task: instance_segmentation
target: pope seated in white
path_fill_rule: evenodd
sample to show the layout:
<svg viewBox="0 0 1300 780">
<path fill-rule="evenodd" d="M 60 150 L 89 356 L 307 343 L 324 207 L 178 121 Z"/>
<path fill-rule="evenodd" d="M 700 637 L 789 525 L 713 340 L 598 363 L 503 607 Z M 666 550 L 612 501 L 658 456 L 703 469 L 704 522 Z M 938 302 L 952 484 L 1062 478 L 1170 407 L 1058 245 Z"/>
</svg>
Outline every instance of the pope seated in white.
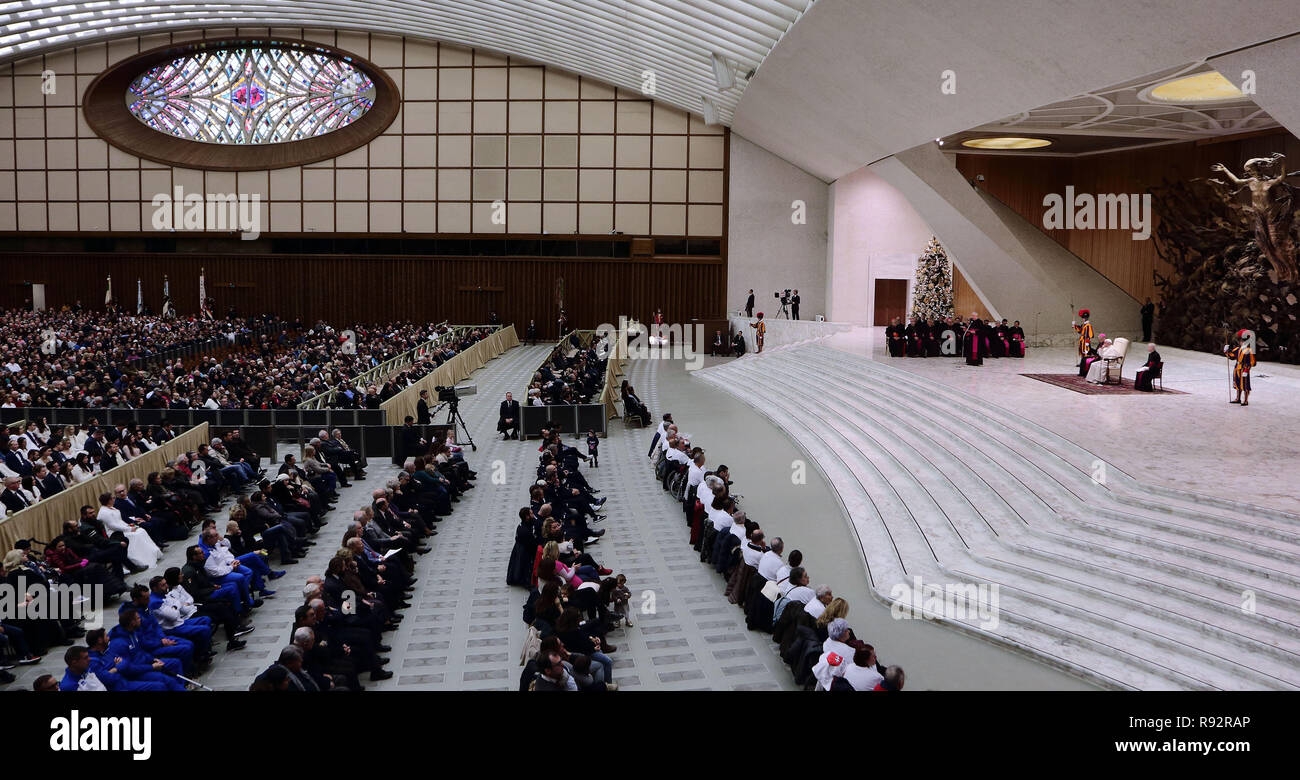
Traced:
<svg viewBox="0 0 1300 780">
<path fill-rule="evenodd" d="M 1089 384 L 1102 384 L 1106 378 L 1107 367 L 1106 358 L 1112 359 L 1120 357 L 1120 351 L 1115 348 L 1111 339 L 1106 339 L 1098 352 L 1099 359 L 1093 362 L 1089 367 L 1086 379 Z"/>
</svg>

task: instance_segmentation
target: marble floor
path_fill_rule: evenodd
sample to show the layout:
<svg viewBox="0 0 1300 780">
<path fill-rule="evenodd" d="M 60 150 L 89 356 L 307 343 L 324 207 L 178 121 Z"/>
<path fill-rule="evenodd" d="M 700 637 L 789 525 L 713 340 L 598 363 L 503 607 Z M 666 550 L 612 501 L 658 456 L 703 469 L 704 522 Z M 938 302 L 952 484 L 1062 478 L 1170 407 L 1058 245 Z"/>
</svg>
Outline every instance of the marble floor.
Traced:
<svg viewBox="0 0 1300 780">
<path fill-rule="evenodd" d="M 1243 418 L 1257 409 L 1229 405 L 1206 387 L 1224 361 L 1177 350 L 1164 351 L 1171 385 L 1189 395 L 1084 396 L 1019 376 L 1019 372 L 1067 372 L 1070 356 L 1066 350 L 1033 350 L 1027 360 L 990 360 L 977 369 L 955 359 L 898 359 L 866 354 L 869 334 L 858 332 L 770 350 L 735 361 L 712 361 L 693 377 L 751 406 L 781 428 L 820 467 L 852 532 L 846 540 L 832 521 L 810 524 L 814 537 L 837 537 L 863 554 L 870 596 L 888 601 L 892 586 L 922 574 L 927 582 L 1002 583 L 1003 628 L 969 631 L 1104 685 L 1147 689 L 1295 687 L 1297 605 L 1300 601 L 1294 551 L 1300 549 L 1300 523 L 1295 513 L 1288 439 L 1264 489 L 1241 493 L 1241 481 L 1205 487 L 1204 481 L 1166 478 L 1213 455 L 1228 473 L 1240 474 L 1250 464 L 1218 435 L 1247 429 L 1262 437 L 1295 430 L 1294 407 L 1282 404 L 1248 425 L 1195 426 L 1185 416 Z M 1293 389 L 1298 372 L 1287 365 L 1260 370 L 1255 391 L 1271 386 L 1275 399 Z M 1143 468 L 1152 451 L 1147 425 L 1171 435 L 1165 471 Z M 1234 658 L 1239 674 L 1212 674 L 1214 658 Z M 1269 602 L 1259 609 L 1239 607 L 1246 593 Z M 889 635 L 888 626 L 873 626 L 873 637 Z M 967 681 L 950 687 L 980 687 L 985 681 Z M 774 478 L 782 469 L 775 461 L 767 466 Z M 820 567 L 810 566 L 818 582 L 825 577 Z M 909 683 L 917 669 L 909 656 Z M 850 571 L 836 569 L 837 582 Z"/>
<path fill-rule="evenodd" d="M 1300 366 L 1260 362 L 1253 373 L 1251 402 L 1247 409 L 1228 403 L 1228 362 L 1217 355 L 1160 346 L 1167 386 L 1188 395 L 1133 394 L 1112 396 L 1078 394 L 1024 377 L 1020 373 L 1068 373 L 1074 363 L 1072 349 L 1031 348 L 1025 359 L 990 359 L 974 368 L 957 358 L 890 358 L 884 347 L 883 328 L 858 328 L 820 342 L 827 346 L 880 361 L 1004 406 L 1097 454 L 1137 479 L 1291 512 L 1300 511 Z M 1145 360 L 1145 346 L 1135 342 L 1122 374 L 1129 380 Z"/>
</svg>

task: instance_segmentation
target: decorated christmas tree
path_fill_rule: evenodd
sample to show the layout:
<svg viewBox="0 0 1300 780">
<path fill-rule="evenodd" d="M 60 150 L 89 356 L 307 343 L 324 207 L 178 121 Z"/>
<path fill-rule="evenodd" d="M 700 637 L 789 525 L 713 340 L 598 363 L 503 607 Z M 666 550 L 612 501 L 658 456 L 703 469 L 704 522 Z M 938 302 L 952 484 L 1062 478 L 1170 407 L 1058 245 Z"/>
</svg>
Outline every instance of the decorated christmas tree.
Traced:
<svg viewBox="0 0 1300 780">
<path fill-rule="evenodd" d="M 913 291 L 911 315 L 919 320 L 932 318 L 941 320 L 946 317 L 953 315 L 953 283 L 950 263 L 942 247 L 936 238 L 932 238 L 925 251 L 918 259 Z"/>
</svg>

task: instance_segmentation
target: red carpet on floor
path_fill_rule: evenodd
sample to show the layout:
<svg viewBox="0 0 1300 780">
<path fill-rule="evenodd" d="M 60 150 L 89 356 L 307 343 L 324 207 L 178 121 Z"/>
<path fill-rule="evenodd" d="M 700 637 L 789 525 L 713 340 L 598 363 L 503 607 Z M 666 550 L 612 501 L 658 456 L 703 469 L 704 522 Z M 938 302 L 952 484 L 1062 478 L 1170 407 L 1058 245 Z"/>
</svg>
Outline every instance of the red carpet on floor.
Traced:
<svg viewBox="0 0 1300 780">
<path fill-rule="evenodd" d="M 1125 394 L 1158 395 L 1163 392 L 1167 394 L 1186 394 L 1185 392 L 1169 389 L 1162 391 L 1157 389 L 1150 393 L 1139 391 L 1134 388 L 1132 380 L 1126 379 L 1121 379 L 1121 384 L 1097 385 L 1089 384 L 1086 379 L 1075 374 L 1054 374 L 1024 373 L 1023 376 L 1076 392 L 1089 395 L 1112 395 Z"/>
</svg>

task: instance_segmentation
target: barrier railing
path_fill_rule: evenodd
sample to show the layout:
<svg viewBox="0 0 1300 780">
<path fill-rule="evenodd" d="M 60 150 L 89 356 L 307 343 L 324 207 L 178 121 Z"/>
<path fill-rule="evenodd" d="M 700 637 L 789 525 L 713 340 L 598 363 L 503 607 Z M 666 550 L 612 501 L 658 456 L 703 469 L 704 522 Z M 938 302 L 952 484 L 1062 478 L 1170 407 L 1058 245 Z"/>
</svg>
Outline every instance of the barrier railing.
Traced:
<svg viewBox="0 0 1300 780">
<path fill-rule="evenodd" d="M 161 471 L 167 462 L 188 451 L 197 449 L 198 445 L 208 441 L 208 423 L 202 423 L 180 434 L 173 439 L 135 459 L 85 481 L 71 486 L 55 495 L 0 520 L 0 547 L 6 550 L 12 549 L 18 540 L 33 538 L 46 542 L 62 533 L 63 522 L 79 517 L 81 505 L 99 506 L 98 498 L 101 493 L 108 492 L 118 483 L 127 484 L 133 478 L 145 479 L 150 472 Z"/>
<path fill-rule="evenodd" d="M 433 338 L 409 350 L 372 367 L 347 381 L 359 386 L 363 386 L 369 383 L 371 379 L 381 375 L 386 377 L 403 366 L 412 363 L 417 355 L 423 356 L 447 334 L 441 333 Z M 328 389 L 300 403 L 297 408 L 306 409 L 318 409 L 328 407 L 333 401 L 334 396 L 343 382 L 339 382 Z M 448 322 L 444 320 L 433 327 L 438 328 L 446 326 Z"/>
<path fill-rule="evenodd" d="M 619 377 L 623 376 L 628 354 L 627 339 L 627 329 L 617 331 L 614 337 L 612 347 L 607 362 L 605 382 L 599 401 L 605 406 L 607 419 L 614 419 L 620 416 L 615 402 L 620 396 L 618 383 Z"/>
<path fill-rule="evenodd" d="M 435 387 L 453 385 L 469 377 L 472 372 L 483 366 L 485 362 L 520 344 L 513 326 L 511 325 L 501 329 L 457 354 L 430 373 L 383 403 L 380 408 L 384 412 L 386 423 L 391 426 L 402 426 L 405 416 L 415 417 L 420 390 L 429 390 L 432 397 Z M 487 326 L 459 326 L 469 328 Z"/>
<path fill-rule="evenodd" d="M 602 436 L 607 435 L 607 421 L 618 414 L 609 399 L 612 369 L 621 371 L 621 367 L 610 368 L 617 365 L 620 341 L 616 341 L 607 363 L 605 378 L 596 402 L 583 404 L 529 405 L 527 390 L 521 403 L 520 433 L 525 439 L 540 435 L 542 429 L 551 427 L 559 422 L 562 432 L 577 437 L 591 430 Z M 571 349 L 588 349 L 597 334 L 596 330 L 572 330 L 560 339 L 540 364 L 538 369 L 554 358 L 557 353 Z M 626 354 L 626 334 L 622 333 L 621 354 Z M 579 345 L 574 346 L 571 340 L 576 334 Z"/>
<path fill-rule="evenodd" d="M 389 359 L 346 381 L 357 387 L 361 387 L 381 381 L 421 360 L 434 350 L 447 342 L 459 339 L 466 332 L 482 328 L 500 329 L 501 325 L 454 325 L 445 332 L 402 354 Z M 318 409 L 327 408 L 333 404 L 337 393 L 344 382 L 340 382 L 330 389 L 299 404 L 299 408 L 308 409 Z M 442 327 L 448 324 L 444 321 L 435 327 Z"/>
</svg>

